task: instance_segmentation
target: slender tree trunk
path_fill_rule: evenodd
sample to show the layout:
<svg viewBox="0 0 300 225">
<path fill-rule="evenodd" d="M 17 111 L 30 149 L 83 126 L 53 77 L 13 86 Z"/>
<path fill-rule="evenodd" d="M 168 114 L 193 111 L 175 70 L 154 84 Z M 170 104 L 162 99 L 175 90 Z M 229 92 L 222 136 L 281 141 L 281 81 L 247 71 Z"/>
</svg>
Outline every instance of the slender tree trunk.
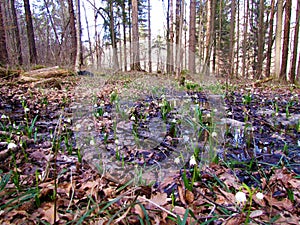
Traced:
<svg viewBox="0 0 300 225">
<path fill-rule="evenodd" d="M 246 72 L 246 67 L 247 49 L 248 31 L 249 12 L 249 1 L 245 0 L 244 3 L 244 23 L 243 40 L 243 51 L 242 66 L 242 77 L 245 78 L 247 73 Z"/>
<path fill-rule="evenodd" d="M 127 71 L 127 51 L 126 47 L 127 49 L 126 34 L 126 15 L 125 4 L 125 0 L 123 0 L 122 5 L 122 16 L 123 24 L 122 22 L 123 28 L 123 40 L 124 56 L 124 71 Z"/>
<path fill-rule="evenodd" d="M 286 0 L 285 12 L 284 31 L 283 49 L 282 56 L 282 62 L 280 74 L 280 80 L 284 81 L 285 83 L 287 80 L 287 63 L 288 59 L 289 43 L 290 26 L 291 10 L 291 0 Z"/>
<path fill-rule="evenodd" d="M 35 42 L 34 31 L 32 21 L 32 17 L 30 7 L 29 0 L 24 0 L 24 4 L 26 19 L 27 35 L 28 39 L 29 53 L 30 63 L 33 64 L 37 64 L 37 54 Z"/>
<path fill-rule="evenodd" d="M 296 83 L 296 64 L 298 49 L 299 31 L 300 22 L 299 24 L 300 18 L 300 1 L 298 0 L 297 5 L 296 20 L 295 24 L 294 39 L 293 46 L 294 46 L 290 69 L 289 76 L 290 81 L 294 84 Z M 298 72 L 298 77 L 299 75 L 299 70 Z M 299 64 L 298 62 L 298 66 L 299 68 Z M 300 60 L 300 55 L 299 58 Z"/>
<path fill-rule="evenodd" d="M 229 62 L 230 76 L 234 77 L 234 53 L 235 35 L 235 24 L 236 8 L 236 4 L 235 0 L 232 0 L 231 3 L 231 11 L 230 34 L 229 54 Z"/>
<path fill-rule="evenodd" d="M 240 17 L 240 9 L 239 4 L 240 6 L 240 0 L 237 0 L 237 25 L 236 42 L 236 63 L 235 76 L 238 77 L 239 75 L 239 61 L 241 60 L 239 60 L 240 44 L 240 25 L 239 21 Z"/>
<path fill-rule="evenodd" d="M 266 56 L 267 57 L 266 68 L 266 77 L 270 77 L 271 62 L 272 54 L 273 36 L 273 27 L 274 21 L 275 9 L 275 0 L 272 0 L 271 5 L 271 12 L 269 24 L 268 40 L 268 44 Z"/>
<path fill-rule="evenodd" d="M 88 21 L 86 8 L 84 3 L 82 4 L 83 6 L 85 17 L 86 26 L 88 38 L 89 50 L 89 55 L 91 58 L 91 63 L 93 66 L 94 62 L 94 59 L 92 47 L 92 44 L 90 36 L 89 22 Z"/>
<path fill-rule="evenodd" d="M 0 65 L 3 66 L 7 64 L 9 60 L 8 59 L 7 43 L 6 42 L 5 28 L 3 20 L 3 17 L 2 4 L 0 1 Z"/>
<path fill-rule="evenodd" d="M 184 0 L 177 0 L 176 3 L 176 78 L 179 78 L 181 74 L 182 56 L 182 38 L 183 20 L 184 4 Z"/>
<path fill-rule="evenodd" d="M 174 21 L 173 16 L 173 9 L 174 11 L 173 4 L 173 0 L 170 0 L 170 32 L 169 36 L 170 34 L 169 42 L 170 40 L 169 46 L 170 44 L 170 55 L 169 59 L 170 58 L 169 65 L 170 69 L 169 67 L 169 73 L 172 74 L 174 73 L 174 30 L 173 25 Z"/>
<path fill-rule="evenodd" d="M 117 51 L 117 44 L 115 28 L 115 20 L 114 16 L 113 5 L 114 1 L 110 0 L 109 1 L 109 8 L 110 26 L 110 33 L 112 48 L 113 56 L 113 66 L 114 70 L 118 70 L 119 69 L 119 65 Z"/>
<path fill-rule="evenodd" d="M 133 56 L 132 69 L 135 70 L 139 71 L 141 70 L 140 61 L 139 44 L 139 40 L 138 21 L 138 4 L 137 0 L 132 0 L 132 38 Z"/>
<path fill-rule="evenodd" d="M 263 64 L 264 55 L 263 57 L 264 50 L 265 36 L 264 17 L 264 0 L 260 0 L 259 9 L 259 20 L 258 39 L 258 59 L 256 69 L 257 78 L 262 78 Z"/>
<path fill-rule="evenodd" d="M 149 72 L 152 73 L 152 65 L 151 54 L 152 56 L 151 47 L 151 5 L 150 0 L 148 0 L 148 60 L 149 60 L 148 62 Z"/>
<path fill-rule="evenodd" d="M 276 27 L 275 46 L 275 74 L 277 79 L 279 79 L 280 75 L 281 61 L 281 50 L 282 44 L 281 46 L 282 30 L 282 22 L 283 4 L 283 0 L 278 0 L 277 7 L 277 18 Z"/>
<path fill-rule="evenodd" d="M 11 4 L 11 8 L 13 20 L 13 31 L 16 45 L 17 59 L 19 65 L 22 65 L 23 63 L 22 51 L 21 44 L 20 34 L 19 29 L 17 16 L 15 4 L 15 0 L 11 0 L 10 2 Z"/>
<path fill-rule="evenodd" d="M 77 22 L 76 27 L 77 45 L 76 56 L 75 67 L 75 71 L 80 71 L 82 66 L 83 66 L 83 56 L 82 51 L 81 34 L 81 19 L 80 4 L 80 0 L 75 0 L 76 2 L 76 11 L 77 9 L 76 16 L 76 20 Z"/>
<path fill-rule="evenodd" d="M 206 42 L 206 48 L 205 63 L 206 67 L 207 65 L 207 70 L 210 71 L 210 61 L 212 49 L 213 43 L 212 36 L 213 38 L 215 15 L 215 10 L 216 0 L 208 0 L 207 3 L 207 23 Z"/>
<path fill-rule="evenodd" d="M 69 18 L 70 34 L 71 42 L 70 57 L 71 67 L 74 68 L 76 61 L 77 42 L 76 30 L 75 19 L 75 15 L 74 11 L 73 0 L 68 0 L 68 4 Z"/>
<path fill-rule="evenodd" d="M 195 61 L 196 43 L 196 0 L 190 0 L 190 14 L 189 33 L 189 69 L 190 73 L 195 73 Z"/>
<path fill-rule="evenodd" d="M 221 60 L 221 45 L 222 29 L 222 13 L 221 13 L 223 9 L 222 5 L 222 1 L 219 1 L 219 18 L 218 31 L 219 29 L 218 41 L 216 45 L 217 51 L 217 76 L 221 75 L 220 74 Z"/>
</svg>

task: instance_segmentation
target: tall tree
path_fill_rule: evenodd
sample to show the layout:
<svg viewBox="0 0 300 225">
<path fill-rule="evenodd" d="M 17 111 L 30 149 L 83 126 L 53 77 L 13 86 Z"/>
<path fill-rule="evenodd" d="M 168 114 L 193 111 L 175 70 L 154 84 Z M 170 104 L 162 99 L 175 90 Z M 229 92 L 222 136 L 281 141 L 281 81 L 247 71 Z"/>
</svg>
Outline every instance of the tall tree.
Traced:
<svg viewBox="0 0 300 225">
<path fill-rule="evenodd" d="M 127 51 L 126 47 L 127 49 L 126 32 L 126 25 L 127 21 L 126 16 L 126 9 L 125 0 L 123 0 L 121 4 L 122 12 L 122 17 L 123 33 L 123 40 L 124 56 L 124 70 L 127 71 Z"/>
<path fill-rule="evenodd" d="M 174 50 L 173 52 L 174 44 L 174 40 L 173 21 L 173 0 L 168 0 L 167 19 L 167 73 L 169 74 L 173 74 L 174 70 Z"/>
<path fill-rule="evenodd" d="M 190 0 L 190 13 L 189 32 L 189 56 L 188 54 L 189 59 L 188 60 L 189 70 L 191 73 L 195 73 L 195 61 L 196 43 L 196 0 Z"/>
<path fill-rule="evenodd" d="M 138 20 L 138 4 L 137 0 L 132 0 L 132 45 L 133 61 L 131 67 L 132 70 L 135 70 L 140 71 L 141 69 L 140 60 L 139 43 L 139 39 Z"/>
<path fill-rule="evenodd" d="M 91 62 L 93 66 L 94 63 L 94 59 L 92 47 L 92 44 L 90 36 L 89 22 L 88 21 L 86 8 L 84 3 L 82 4 L 84 11 L 86 25 L 87 35 L 89 47 L 89 55 L 91 58 Z"/>
<path fill-rule="evenodd" d="M 72 67 L 75 66 L 76 60 L 77 42 L 76 30 L 75 17 L 74 9 L 73 0 L 68 0 L 68 4 L 69 18 L 70 35 L 71 37 L 71 45 L 70 58 Z"/>
<path fill-rule="evenodd" d="M 271 13 L 269 23 L 268 41 L 267 53 L 266 54 L 267 59 L 266 66 L 266 77 L 268 77 L 270 76 L 271 64 L 272 53 L 273 39 L 273 26 L 274 22 L 275 8 L 275 0 L 272 0 L 271 3 Z"/>
<path fill-rule="evenodd" d="M 261 77 L 262 75 L 262 71 L 264 56 L 264 50 L 265 38 L 265 34 L 264 15 L 264 0 L 260 0 L 259 9 L 259 20 L 258 39 L 258 58 L 257 62 L 256 71 L 257 77 Z"/>
<path fill-rule="evenodd" d="M 176 17 L 175 21 L 176 39 L 176 51 L 175 55 L 176 63 L 175 61 L 176 71 L 176 77 L 179 78 L 181 74 L 182 58 L 183 60 L 182 53 L 183 53 L 182 48 L 182 37 L 183 23 L 184 5 L 185 4 L 184 0 L 176 0 Z"/>
<path fill-rule="evenodd" d="M 37 64 L 37 54 L 35 40 L 33 25 L 32 21 L 32 17 L 29 0 L 24 0 L 24 4 L 26 20 L 27 33 L 29 50 L 29 55 L 30 63 L 33 64 Z"/>
<path fill-rule="evenodd" d="M 80 0 L 75 0 L 76 2 L 76 22 L 77 20 L 76 27 L 76 31 L 77 43 L 76 56 L 75 67 L 75 71 L 80 71 L 83 64 L 82 44 L 81 39 L 81 21 L 80 4 Z"/>
<path fill-rule="evenodd" d="M 280 74 L 280 79 L 285 82 L 287 81 L 287 63 L 288 59 L 289 43 L 290 26 L 291 12 L 291 0 L 286 0 L 285 11 L 284 30 L 283 50 L 282 53 L 282 62 Z"/>
<path fill-rule="evenodd" d="M 151 5 L 150 0 L 148 0 L 148 61 L 149 59 L 148 64 L 150 74 L 152 71 L 152 63 L 151 54 L 152 56 L 151 49 L 152 49 L 151 46 Z"/>
<path fill-rule="evenodd" d="M 276 27 L 275 46 L 275 74 L 277 79 L 279 79 L 280 75 L 281 61 L 281 51 L 282 43 L 281 45 L 282 31 L 282 22 L 283 4 L 283 0 L 278 0 L 277 6 L 277 10 Z"/>
<path fill-rule="evenodd" d="M 10 0 L 11 5 L 11 9 L 13 22 L 13 31 L 15 42 L 15 47 L 17 55 L 17 60 L 19 65 L 22 65 L 23 63 L 22 51 L 21 44 L 20 34 L 19 30 L 17 14 L 16 11 L 15 0 Z"/>
<path fill-rule="evenodd" d="M 113 3 L 114 5 L 114 1 L 110 0 L 108 1 L 109 7 L 109 17 L 110 35 L 112 45 L 113 59 L 113 68 L 116 70 L 120 69 L 119 68 L 119 64 L 117 52 L 117 40 L 115 26 L 114 8 Z"/>
<path fill-rule="evenodd" d="M 213 43 L 215 41 L 211 38 L 213 38 L 215 17 L 215 12 L 216 0 L 208 0 L 207 3 L 207 21 L 206 26 L 206 45 L 205 64 L 208 68 L 207 67 L 208 71 L 210 67 L 210 61 Z"/>
<path fill-rule="evenodd" d="M 242 50 L 243 54 L 242 63 L 242 76 L 244 79 L 247 75 L 246 64 L 247 53 L 248 37 L 248 32 L 249 14 L 249 1 L 244 1 L 244 21 L 243 26 L 244 24 L 243 35 L 243 39 Z"/>
<path fill-rule="evenodd" d="M 294 32 L 293 51 L 289 76 L 290 81 L 295 84 L 296 80 L 296 64 L 298 49 L 298 41 L 299 35 L 300 17 L 300 1 L 298 0 L 297 5 L 296 15 L 295 30 Z M 298 76 L 300 76 L 299 71 L 298 72 Z M 300 67 L 299 64 L 298 67 Z"/>
<path fill-rule="evenodd" d="M 8 63 L 8 55 L 6 41 L 5 28 L 3 20 L 3 16 L 2 5 L 0 1 L 0 65 L 4 65 Z"/>
<path fill-rule="evenodd" d="M 235 35 L 235 26 L 236 8 L 236 2 L 237 1 L 233 0 L 231 2 L 231 11 L 230 34 L 230 38 L 229 53 L 229 57 L 230 75 L 233 76 L 234 76 L 234 53 Z"/>
</svg>

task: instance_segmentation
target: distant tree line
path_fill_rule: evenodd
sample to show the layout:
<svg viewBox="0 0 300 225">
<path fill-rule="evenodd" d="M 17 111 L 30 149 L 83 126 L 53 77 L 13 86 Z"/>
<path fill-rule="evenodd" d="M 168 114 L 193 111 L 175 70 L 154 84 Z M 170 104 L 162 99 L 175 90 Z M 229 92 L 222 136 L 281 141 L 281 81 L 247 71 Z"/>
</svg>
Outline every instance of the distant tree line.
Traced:
<svg viewBox="0 0 300 225">
<path fill-rule="evenodd" d="M 241 77 L 258 79 L 272 76 L 284 82 L 296 83 L 299 78 L 300 68 L 299 35 L 300 1 L 284 0 L 207 0 L 203 1 L 193 0 L 167 0 L 161 3 L 165 5 L 165 28 L 164 35 L 151 36 L 151 0 L 100 0 L 0 0 L 0 63 L 2 67 L 30 67 L 38 64 L 47 65 L 58 65 L 79 70 L 82 66 L 91 65 L 96 69 L 101 69 L 104 65 L 104 59 L 110 56 L 109 66 L 115 70 L 143 70 L 151 72 L 155 69 L 160 72 L 180 76 L 184 70 L 189 73 L 212 73 L 218 76 L 233 78 Z M 87 34 L 82 42 L 82 29 Z M 166 52 L 166 60 L 162 58 L 162 52 Z"/>
</svg>

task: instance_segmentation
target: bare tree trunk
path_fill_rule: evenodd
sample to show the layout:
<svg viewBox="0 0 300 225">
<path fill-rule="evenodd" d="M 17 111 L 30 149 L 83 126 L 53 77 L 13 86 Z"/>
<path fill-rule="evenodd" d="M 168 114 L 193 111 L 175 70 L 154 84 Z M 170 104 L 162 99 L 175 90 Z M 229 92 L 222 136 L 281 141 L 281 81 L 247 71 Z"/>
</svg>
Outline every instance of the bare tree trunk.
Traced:
<svg viewBox="0 0 300 225">
<path fill-rule="evenodd" d="M 231 11 L 230 34 L 229 54 L 229 62 L 230 76 L 234 77 L 234 53 L 235 35 L 235 24 L 236 4 L 235 0 L 232 0 L 231 3 Z"/>
<path fill-rule="evenodd" d="M 284 33 L 283 49 L 282 56 L 282 62 L 280 74 L 280 80 L 284 81 L 285 83 L 287 80 L 287 63 L 288 59 L 289 43 L 290 26 L 291 10 L 291 0 L 286 0 L 285 11 L 284 31 Z"/>
<path fill-rule="evenodd" d="M 246 76 L 246 66 L 247 48 L 248 30 L 249 12 L 249 1 L 245 0 L 244 3 L 244 23 L 243 40 L 243 49 L 242 68 L 242 77 L 245 78 Z"/>
<path fill-rule="evenodd" d="M 235 76 L 238 77 L 239 73 L 239 59 L 240 43 L 240 38 L 239 40 L 240 34 L 240 25 L 239 21 L 240 17 L 240 9 L 239 5 L 240 3 L 239 1 L 241 0 L 237 0 L 237 27 L 236 40 L 237 38 L 236 43 L 236 63 Z"/>
<path fill-rule="evenodd" d="M 294 46 L 290 69 L 289 76 L 290 81 L 294 84 L 296 83 L 296 72 L 295 74 L 296 68 L 296 62 L 297 58 L 298 44 L 299 34 L 299 30 L 300 22 L 299 24 L 300 18 L 300 1 L 298 0 L 297 5 L 296 20 L 295 24 L 294 39 L 293 46 Z M 298 64 L 298 69 L 299 67 L 299 62 Z M 299 75 L 299 70 L 298 72 L 298 77 Z M 300 55 L 299 58 L 300 60 Z"/>
<path fill-rule="evenodd" d="M 259 9 L 259 20 L 258 39 L 258 58 L 257 62 L 256 71 L 257 78 L 262 78 L 263 64 L 264 55 L 263 57 L 264 50 L 265 36 L 264 17 L 264 0 L 260 0 Z"/>
<path fill-rule="evenodd" d="M 140 61 L 139 44 L 139 40 L 138 21 L 138 4 L 137 0 L 132 0 L 132 43 L 133 47 L 132 52 L 133 50 L 133 56 L 132 69 L 135 70 L 139 71 L 141 70 Z"/>
<path fill-rule="evenodd" d="M 126 47 L 127 49 L 126 34 L 126 15 L 125 4 L 125 0 L 123 0 L 122 5 L 122 16 L 123 24 L 122 22 L 123 28 L 123 40 L 124 56 L 124 71 L 127 71 L 127 51 Z"/>
<path fill-rule="evenodd" d="M 92 44 L 90 36 L 89 24 L 88 21 L 86 8 L 84 3 L 82 4 L 83 6 L 84 11 L 85 15 L 85 19 L 87 32 L 88 37 L 89 49 L 89 55 L 91 58 L 91 63 L 93 66 L 94 62 L 94 59 L 93 55 Z"/>
<path fill-rule="evenodd" d="M 174 50 L 173 52 L 174 46 L 174 39 L 173 20 L 173 0 L 168 0 L 168 6 L 167 25 L 167 47 L 167 73 L 169 74 L 173 74 L 174 70 Z"/>
<path fill-rule="evenodd" d="M 74 68 L 76 61 L 77 42 L 76 32 L 75 17 L 73 2 L 73 0 L 68 0 L 68 3 L 69 19 L 71 41 L 71 45 L 70 56 L 71 67 Z"/>
<path fill-rule="evenodd" d="M 152 56 L 151 47 L 151 5 L 150 0 L 148 0 L 148 60 L 149 60 L 148 62 L 149 72 L 152 73 L 152 65 L 151 54 Z"/>
<path fill-rule="evenodd" d="M 114 1 L 110 0 L 109 1 L 109 8 L 110 26 L 110 34 L 112 46 L 113 58 L 113 66 L 114 70 L 118 70 L 119 69 L 119 65 L 117 51 L 117 42 L 116 37 L 114 16 L 113 5 Z"/>
<path fill-rule="evenodd" d="M 76 14 L 76 18 L 77 22 L 76 27 L 77 45 L 76 56 L 75 67 L 75 71 L 80 71 L 82 66 L 83 66 L 83 58 L 82 51 L 81 34 L 81 21 L 80 4 L 80 0 L 76 0 L 76 10 L 77 10 Z"/>
<path fill-rule="evenodd" d="M 280 75 L 281 61 L 281 49 L 282 27 L 282 22 L 283 4 L 283 0 L 278 0 L 277 9 L 277 18 L 276 27 L 275 46 L 275 74 L 277 79 L 279 79 Z"/>
<path fill-rule="evenodd" d="M 35 42 L 34 31 L 32 21 L 32 17 L 30 7 L 29 0 L 24 0 L 24 6 L 25 10 L 26 20 L 27 33 L 29 50 L 30 62 L 32 64 L 37 64 L 37 55 Z"/>
<path fill-rule="evenodd" d="M 177 0 L 176 3 L 176 78 L 179 78 L 181 74 L 182 56 L 182 38 L 183 20 L 184 4 L 184 0 Z"/>
<path fill-rule="evenodd" d="M 190 73 L 195 73 L 195 59 L 196 41 L 196 0 L 190 0 L 190 15 L 189 34 L 189 68 L 188 66 Z"/>
<path fill-rule="evenodd" d="M 0 65 L 3 66 L 8 63 L 8 55 L 6 39 L 4 23 L 3 22 L 3 17 L 2 4 L 0 1 Z"/>
<path fill-rule="evenodd" d="M 22 51 L 21 44 L 20 34 L 19 29 L 17 15 L 15 5 L 15 0 L 11 0 L 10 2 L 11 4 L 11 8 L 13 20 L 13 31 L 16 45 L 17 59 L 19 65 L 22 65 L 23 63 Z"/>
<path fill-rule="evenodd" d="M 206 50 L 205 61 L 205 65 L 207 66 L 208 72 L 210 69 L 210 62 L 211 54 L 213 43 L 212 37 L 213 37 L 214 28 L 215 14 L 215 10 L 216 0 L 208 0 L 207 3 L 207 23 L 206 42 Z"/>
<path fill-rule="evenodd" d="M 273 27 L 274 21 L 275 9 L 275 0 L 272 0 L 271 5 L 271 12 L 269 24 L 268 41 L 268 46 L 266 55 L 267 59 L 266 66 L 266 77 L 270 77 L 271 61 L 272 54 L 273 36 Z"/>
</svg>

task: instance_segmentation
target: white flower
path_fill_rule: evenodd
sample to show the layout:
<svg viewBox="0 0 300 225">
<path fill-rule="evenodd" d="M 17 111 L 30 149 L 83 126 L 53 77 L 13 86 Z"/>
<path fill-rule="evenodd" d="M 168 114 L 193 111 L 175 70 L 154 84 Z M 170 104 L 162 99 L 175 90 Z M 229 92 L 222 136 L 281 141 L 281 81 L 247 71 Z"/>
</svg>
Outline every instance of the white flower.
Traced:
<svg viewBox="0 0 300 225">
<path fill-rule="evenodd" d="M 14 143 L 12 142 L 8 144 L 7 149 L 10 150 L 10 149 L 14 149 L 18 146 Z"/>
<path fill-rule="evenodd" d="M 190 158 L 189 164 L 191 165 L 189 166 L 193 166 L 197 164 L 196 160 L 194 155 L 193 154 Z"/>
<path fill-rule="evenodd" d="M 235 199 L 238 204 L 246 202 L 247 198 L 246 200 L 246 194 L 243 192 L 240 191 L 235 194 Z"/>
<path fill-rule="evenodd" d="M 109 115 L 108 112 L 104 112 L 103 115 L 103 117 L 107 117 Z"/>
<path fill-rule="evenodd" d="M 99 106 L 96 104 L 94 104 L 94 108 L 97 108 Z"/>
<path fill-rule="evenodd" d="M 81 128 L 81 124 L 76 124 L 76 130 L 79 130 Z"/>
<path fill-rule="evenodd" d="M 130 120 L 133 121 L 135 120 L 135 116 L 133 116 L 135 115 L 131 116 Z"/>
<path fill-rule="evenodd" d="M 215 132 L 216 131 L 212 132 L 211 136 L 213 137 L 217 137 L 217 133 Z"/>
<path fill-rule="evenodd" d="M 218 110 L 216 108 L 212 111 L 216 113 Z"/>
<path fill-rule="evenodd" d="M 210 118 L 211 116 L 210 112 L 209 114 L 208 112 L 207 117 Z"/>
<path fill-rule="evenodd" d="M 259 192 L 256 194 L 256 198 L 260 200 L 262 200 L 264 197 L 263 193 Z"/>
<path fill-rule="evenodd" d="M 30 111 L 30 109 L 28 107 L 24 107 L 24 112 L 26 113 Z"/>
<path fill-rule="evenodd" d="M 183 137 L 184 142 L 188 142 L 189 140 L 189 136 L 185 135 Z M 300 144 L 300 141 L 299 142 Z"/>
<path fill-rule="evenodd" d="M 275 100 L 278 100 L 278 97 L 276 95 Z"/>
<path fill-rule="evenodd" d="M 227 113 L 227 115 L 231 116 L 232 114 L 231 110 L 230 112 Z"/>
<path fill-rule="evenodd" d="M 114 141 L 117 146 L 119 144 L 119 140 L 117 139 Z"/>
<path fill-rule="evenodd" d="M 197 120 L 194 116 L 192 119 L 193 122 L 196 122 Z"/>
<path fill-rule="evenodd" d="M 8 119 L 8 115 L 7 117 L 4 113 L 1 117 L 1 119 Z"/>
<path fill-rule="evenodd" d="M 300 146 L 300 138 L 297 142 L 298 146 L 299 148 Z"/>
<path fill-rule="evenodd" d="M 174 159 L 175 164 L 179 164 L 180 162 L 180 158 L 178 157 Z"/>
<path fill-rule="evenodd" d="M 95 144 L 95 142 L 92 138 L 90 141 L 90 145 L 94 146 Z"/>
<path fill-rule="evenodd" d="M 176 119 L 175 118 L 170 122 L 175 123 L 176 123 Z"/>
</svg>

